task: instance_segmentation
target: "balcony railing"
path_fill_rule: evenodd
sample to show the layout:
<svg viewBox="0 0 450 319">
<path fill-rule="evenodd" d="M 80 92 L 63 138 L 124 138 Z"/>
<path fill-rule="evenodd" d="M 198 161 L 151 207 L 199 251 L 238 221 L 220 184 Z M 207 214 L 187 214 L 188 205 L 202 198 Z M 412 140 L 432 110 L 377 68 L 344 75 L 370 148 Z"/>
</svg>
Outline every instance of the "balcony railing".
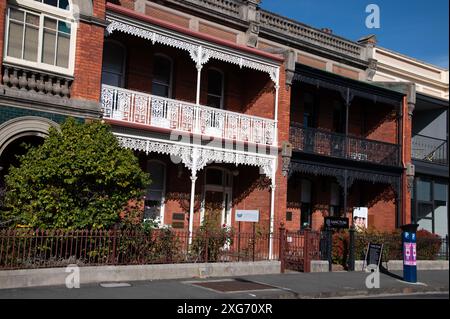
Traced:
<svg viewBox="0 0 450 319">
<path fill-rule="evenodd" d="M 214 108 L 147 94 L 106 85 L 102 85 L 102 99 L 103 117 L 115 120 L 146 125 L 159 128 L 209 136 L 212 137 L 228 139 L 240 142 L 245 142 L 269 145 L 273 145 L 275 136 L 275 124 L 274 120 L 232 112 Z"/>
<path fill-rule="evenodd" d="M 436 164 L 443 165 L 448 165 L 448 148 L 448 144 L 446 140 L 434 138 L 426 136 L 420 135 L 415 135 L 412 139 L 412 158 L 418 160 L 429 162 Z"/>
<path fill-rule="evenodd" d="M 398 145 L 345 135 L 318 129 L 310 128 L 305 128 L 296 123 L 291 123 L 290 130 L 290 141 L 293 145 L 293 149 L 302 152 L 338 158 L 347 159 L 363 162 L 375 163 L 384 165 L 395 166 L 399 166 L 399 147 Z"/>
</svg>

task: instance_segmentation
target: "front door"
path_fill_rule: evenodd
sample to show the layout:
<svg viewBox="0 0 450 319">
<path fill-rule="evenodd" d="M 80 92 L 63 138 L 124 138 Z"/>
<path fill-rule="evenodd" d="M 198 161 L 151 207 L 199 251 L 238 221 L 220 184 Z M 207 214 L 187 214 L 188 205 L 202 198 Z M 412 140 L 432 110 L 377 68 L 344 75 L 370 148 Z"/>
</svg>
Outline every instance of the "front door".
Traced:
<svg viewBox="0 0 450 319">
<path fill-rule="evenodd" d="M 210 187 L 205 188 L 203 207 L 203 222 L 208 221 L 216 226 L 220 227 L 225 224 L 230 226 L 231 222 L 231 191 L 227 189 L 220 189 L 216 187 Z"/>
</svg>

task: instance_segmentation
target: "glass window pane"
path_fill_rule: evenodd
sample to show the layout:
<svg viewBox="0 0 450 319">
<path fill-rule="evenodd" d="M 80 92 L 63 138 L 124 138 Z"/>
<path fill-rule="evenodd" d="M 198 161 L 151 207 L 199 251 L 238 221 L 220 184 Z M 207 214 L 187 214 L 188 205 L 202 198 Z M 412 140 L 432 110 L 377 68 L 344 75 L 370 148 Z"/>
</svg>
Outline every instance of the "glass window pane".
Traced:
<svg viewBox="0 0 450 319">
<path fill-rule="evenodd" d="M 49 18 L 46 17 L 44 20 L 44 27 L 47 28 L 54 30 L 56 30 L 57 22 L 57 20 Z"/>
<path fill-rule="evenodd" d="M 418 180 L 417 183 L 417 199 L 420 201 L 431 201 L 431 182 L 422 180 Z"/>
<path fill-rule="evenodd" d="M 304 203 L 311 203 L 311 182 L 308 180 L 302 179 L 301 184 L 301 202 Z"/>
<path fill-rule="evenodd" d="M 157 56 L 156 56 L 154 60 L 153 73 L 153 80 L 163 84 L 169 85 L 170 83 L 171 71 L 171 61 L 168 59 L 163 57 Z"/>
<path fill-rule="evenodd" d="M 43 41 L 42 58 L 42 62 L 49 64 L 54 65 L 55 55 L 56 32 L 46 29 L 44 29 Z"/>
<path fill-rule="evenodd" d="M 434 214 L 435 222 L 435 233 L 442 237 L 445 237 L 448 233 L 448 205 L 444 205 L 446 206 L 440 206 L 435 208 Z"/>
<path fill-rule="evenodd" d="M 69 35 L 70 35 L 71 31 L 71 24 L 63 21 L 58 21 L 58 31 L 61 32 L 65 33 Z"/>
<path fill-rule="evenodd" d="M 57 66 L 67 68 L 69 64 L 70 43 L 70 36 L 62 33 L 59 33 L 58 37 L 57 58 L 56 64 Z"/>
<path fill-rule="evenodd" d="M 432 232 L 432 220 L 430 219 L 422 219 L 418 221 L 419 226 L 418 229 L 418 230 L 422 229 L 426 230 L 430 232 Z"/>
<path fill-rule="evenodd" d="M 219 72 L 215 70 L 208 70 L 208 87 L 207 89 L 209 94 L 220 96 L 222 96 L 222 74 Z"/>
<path fill-rule="evenodd" d="M 59 8 L 67 10 L 71 9 L 69 7 L 69 0 L 59 0 Z"/>
<path fill-rule="evenodd" d="M 443 201 L 447 202 L 447 189 L 448 185 L 447 184 L 439 183 L 434 183 L 434 200 Z"/>
<path fill-rule="evenodd" d="M 102 74 L 102 83 L 105 84 L 117 87 L 121 87 L 122 83 L 122 79 L 120 75 L 103 71 Z"/>
<path fill-rule="evenodd" d="M 59 0 L 44 0 L 44 3 L 49 5 L 57 7 L 58 1 Z"/>
<path fill-rule="evenodd" d="M 10 19 L 13 19 L 22 22 L 24 21 L 24 14 L 26 14 L 22 11 L 17 10 L 12 8 L 10 8 Z"/>
<path fill-rule="evenodd" d="M 39 23 L 40 17 L 37 15 L 32 14 L 28 13 L 26 15 L 26 23 L 35 26 L 39 27 Z"/>
<path fill-rule="evenodd" d="M 223 180 L 222 182 L 223 175 L 221 170 L 213 169 L 208 169 L 206 172 L 206 184 L 213 185 L 223 185 Z"/>
<path fill-rule="evenodd" d="M 207 106 L 217 108 L 221 108 L 221 97 L 217 96 L 208 95 L 207 98 Z"/>
<path fill-rule="evenodd" d="M 158 96 L 165 97 L 169 97 L 169 87 L 165 85 L 156 83 L 153 83 L 152 88 L 152 94 Z"/>
<path fill-rule="evenodd" d="M 22 58 L 22 45 L 23 29 L 23 25 L 15 22 L 11 22 L 9 28 L 9 33 L 8 46 L 7 55 L 11 57 L 20 58 Z"/>
<path fill-rule="evenodd" d="M 148 191 L 147 193 L 146 200 L 157 201 L 155 202 L 161 203 L 162 199 L 163 196 L 162 191 Z"/>
<path fill-rule="evenodd" d="M 432 216 L 433 208 L 431 204 L 426 204 L 420 203 L 418 206 L 418 215 L 417 213 L 418 220 L 422 219 L 423 218 L 432 218 Z"/>
<path fill-rule="evenodd" d="M 340 204 L 340 188 L 338 184 L 334 183 L 332 184 L 331 185 L 331 192 L 330 205 L 337 206 L 341 205 Z"/>
<path fill-rule="evenodd" d="M 25 32 L 24 53 L 24 59 L 27 60 L 37 62 L 38 48 L 38 41 L 39 29 L 30 26 L 26 26 Z"/>
<path fill-rule="evenodd" d="M 147 170 L 150 175 L 151 183 L 149 187 L 150 190 L 162 190 L 164 186 L 165 167 L 161 164 L 156 162 L 149 162 L 148 164 L 148 168 Z"/>
</svg>

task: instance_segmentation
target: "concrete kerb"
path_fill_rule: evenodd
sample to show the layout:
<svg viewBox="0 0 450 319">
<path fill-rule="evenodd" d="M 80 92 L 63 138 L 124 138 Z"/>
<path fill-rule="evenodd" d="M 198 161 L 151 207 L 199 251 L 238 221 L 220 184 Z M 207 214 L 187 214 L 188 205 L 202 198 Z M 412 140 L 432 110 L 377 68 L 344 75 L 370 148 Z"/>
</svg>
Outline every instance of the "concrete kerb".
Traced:
<svg viewBox="0 0 450 319">
<path fill-rule="evenodd" d="M 148 265 L 80 267 L 80 284 L 107 282 L 139 281 L 152 280 L 173 279 L 196 278 L 237 276 L 272 274 L 280 274 L 280 261 L 262 261 L 260 262 L 244 262 L 214 263 L 168 264 Z M 58 286 L 65 285 L 65 280 L 68 275 L 65 266 L 61 268 L 31 269 L 13 270 L 6 270 L 0 271 L 0 289 L 19 288 L 45 286 Z"/>
<path fill-rule="evenodd" d="M 449 261 L 445 260 L 418 260 L 417 263 L 417 271 L 426 270 L 449 270 Z M 328 272 L 328 261 L 324 261 L 318 260 L 320 261 L 311 261 L 311 272 Z M 392 260 L 391 261 L 382 263 L 385 268 L 391 271 L 403 270 L 403 260 Z M 363 271 L 363 260 L 355 261 L 355 271 Z"/>
</svg>

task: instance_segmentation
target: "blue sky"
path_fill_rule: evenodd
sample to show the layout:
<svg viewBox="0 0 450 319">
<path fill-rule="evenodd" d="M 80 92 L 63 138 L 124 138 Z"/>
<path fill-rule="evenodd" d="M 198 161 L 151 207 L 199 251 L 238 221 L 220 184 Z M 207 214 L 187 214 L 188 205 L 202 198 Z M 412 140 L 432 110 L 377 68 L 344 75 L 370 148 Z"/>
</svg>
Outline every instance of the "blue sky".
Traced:
<svg viewBox="0 0 450 319">
<path fill-rule="evenodd" d="M 376 34 L 380 46 L 384 47 L 445 68 L 449 68 L 449 0 L 307 0 L 262 0 L 262 8 L 307 24 L 316 28 L 332 28 L 333 33 L 351 40 L 356 40 L 368 34 Z M 367 29 L 364 23 L 368 14 L 364 11 L 369 4 L 376 4 L 380 7 L 381 19 L 380 29 Z"/>
</svg>

